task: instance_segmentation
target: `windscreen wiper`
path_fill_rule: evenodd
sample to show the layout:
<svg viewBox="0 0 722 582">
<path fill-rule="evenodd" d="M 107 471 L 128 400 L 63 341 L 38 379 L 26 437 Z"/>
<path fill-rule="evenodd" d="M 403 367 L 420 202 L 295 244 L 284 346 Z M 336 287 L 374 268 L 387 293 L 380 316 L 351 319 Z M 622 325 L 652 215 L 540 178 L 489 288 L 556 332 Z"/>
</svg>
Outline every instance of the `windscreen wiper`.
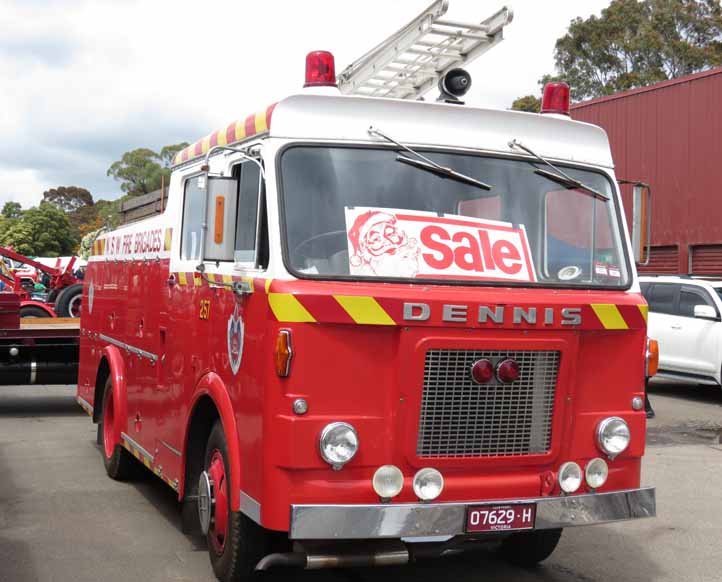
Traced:
<svg viewBox="0 0 722 582">
<path fill-rule="evenodd" d="M 555 172 L 537 168 L 534 173 L 560 184 L 564 186 L 568 189 L 577 189 L 597 199 L 604 201 L 608 201 L 609 197 L 590 186 L 570 176 L 546 159 L 533 151 L 515 139 L 508 144 L 511 149 L 518 148 L 534 157 L 538 160 L 551 168 Z"/>
<path fill-rule="evenodd" d="M 402 155 L 398 155 L 395 160 L 429 172 L 443 178 L 448 178 L 469 185 L 488 191 L 492 189 L 492 186 L 437 163 L 418 152 L 398 142 L 372 126 L 369 126 L 368 133 L 373 136 L 378 136 L 412 154 L 418 159 L 410 158 Z"/>
</svg>

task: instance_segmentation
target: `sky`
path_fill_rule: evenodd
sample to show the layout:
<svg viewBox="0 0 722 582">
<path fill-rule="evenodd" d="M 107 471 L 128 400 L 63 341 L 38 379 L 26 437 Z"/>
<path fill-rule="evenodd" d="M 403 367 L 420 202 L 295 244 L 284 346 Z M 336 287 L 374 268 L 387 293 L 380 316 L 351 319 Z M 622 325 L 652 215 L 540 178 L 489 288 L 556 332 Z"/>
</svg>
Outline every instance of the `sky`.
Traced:
<svg viewBox="0 0 722 582">
<path fill-rule="evenodd" d="M 128 150 L 145 146 L 157 151 L 165 145 L 196 140 L 302 88 L 305 56 L 310 50 L 329 50 L 335 54 L 337 73 L 429 6 L 431 0 L 113 0 L 0 0 L 0 206 L 11 199 L 26 208 L 38 203 L 48 188 L 73 185 L 88 188 L 96 199 L 119 197 L 119 184 L 106 175 L 108 167 Z M 554 41 L 565 33 L 571 19 L 600 13 L 610 0 L 511 0 L 505 3 L 514 10 L 514 21 L 505 29 L 505 40 L 468 66 L 473 85 L 466 99 L 472 105 L 507 108 L 517 96 L 541 92 L 536 80 L 553 69 Z M 445 18 L 477 23 L 505 5 L 503 0 L 452 0 Z"/>
</svg>

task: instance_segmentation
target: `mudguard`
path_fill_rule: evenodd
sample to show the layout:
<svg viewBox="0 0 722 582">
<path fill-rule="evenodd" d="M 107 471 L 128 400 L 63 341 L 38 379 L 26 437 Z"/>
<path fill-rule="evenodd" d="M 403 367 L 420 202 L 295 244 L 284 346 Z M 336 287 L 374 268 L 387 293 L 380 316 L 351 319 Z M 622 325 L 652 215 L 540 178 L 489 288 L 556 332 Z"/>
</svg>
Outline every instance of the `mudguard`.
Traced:
<svg viewBox="0 0 722 582">
<path fill-rule="evenodd" d="M 200 398 L 207 395 L 213 401 L 220 416 L 226 440 L 229 458 L 231 482 L 231 510 L 240 512 L 240 452 L 238 436 L 233 407 L 226 387 L 221 378 L 215 372 L 209 372 L 200 379 L 195 389 L 190 410 L 194 411 L 197 403 Z M 183 458 L 185 463 L 187 451 L 187 441 L 190 422 L 186 422 L 183 438 Z"/>
<path fill-rule="evenodd" d="M 116 346 L 110 345 L 103 348 L 103 356 L 107 360 L 110 371 L 110 376 L 112 380 L 112 388 L 114 400 L 114 404 L 116 408 L 116 415 L 127 422 L 127 397 L 125 367 L 124 361 L 119 349 Z M 98 410 L 97 402 L 93 402 L 94 410 L 97 411 L 98 418 L 93 418 L 97 423 L 103 410 Z"/>
<path fill-rule="evenodd" d="M 34 306 L 42 309 L 49 314 L 50 317 L 57 317 L 57 315 L 53 309 L 45 303 L 39 301 L 33 300 L 27 299 L 29 300 L 22 300 L 20 304 L 20 308 L 27 306 Z"/>
</svg>

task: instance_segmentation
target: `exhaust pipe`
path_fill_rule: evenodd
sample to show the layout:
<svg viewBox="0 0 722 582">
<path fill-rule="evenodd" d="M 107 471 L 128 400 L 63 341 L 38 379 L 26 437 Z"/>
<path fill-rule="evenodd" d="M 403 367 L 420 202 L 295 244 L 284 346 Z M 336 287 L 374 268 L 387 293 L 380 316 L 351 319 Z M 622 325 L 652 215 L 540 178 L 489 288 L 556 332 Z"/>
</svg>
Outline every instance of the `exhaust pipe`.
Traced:
<svg viewBox="0 0 722 582">
<path fill-rule="evenodd" d="M 281 567 L 293 567 L 311 570 L 331 568 L 348 568 L 404 565 L 409 563 L 409 552 L 406 548 L 388 551 L 383 551 L 361 554 L 309 554 L 302 552 L 291 552 L 270 554 L 259 561 L 254 570 L 266 571 L 272 568 Z"/>
</svg>

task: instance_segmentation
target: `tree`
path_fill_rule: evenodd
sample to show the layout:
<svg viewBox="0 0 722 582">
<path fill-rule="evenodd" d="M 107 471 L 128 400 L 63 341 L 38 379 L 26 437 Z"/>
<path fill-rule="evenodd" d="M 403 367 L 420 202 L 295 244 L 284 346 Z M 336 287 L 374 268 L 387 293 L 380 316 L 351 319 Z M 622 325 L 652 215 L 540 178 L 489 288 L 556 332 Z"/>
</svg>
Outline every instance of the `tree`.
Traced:
<svg viewBox="0 0 722 582">
<path fill-rule="evenodd" d="M 170 168 L 176 155 L 185 148 L 189 145 L 186 141 L 178 144 L 164 146 L 161 150 L 159 156 L 165 168 Z"/>
<path fill-rule="evenodd" d="M 106 174 L 121 182 L 121 190 L 126 193 L 135 196 L 149 193 L 159 189 L 164 176 L 166 184 L 170 176 L 170 167 L 175 154 L 189 144 L 186 143 L 164 146 L 159 154 L 147 148 L 139 148 L 125 153 L 119 161 L 114 162 L 108 170 Z"/>
<path fill-rule="evenodd" d="M 517 98 L 511 105 L 511 109 L 521 111 L 539 113 L 541 106 L 541 99 L 532 95 L 529 95 L 521 97 Z"/>
<path fill-rule="evenodd" d="M 73 232 L 69 219 L 65 213 L 51 204 L 43 202 L 39 207 L 28 209 L 6 229 L 0 232 L 0 244 L 13 247 L 18 252 L 27 255 L 52 257 L 71 254 L 78 243 L 78 239 Z"/>
<path fill-rule="evenodd" d="M 5 203 L 2 209 L 1 213 L 3 218 L 10 219 L 15 219 L 19 218 L 22 214 L 22 208 L 20 203 L 10 201 Z"/>
<path fill-rule="evenodd" d="M 717 0 L 614 0 L 598 17 L 593 15 L 585 20 L 578 18 L 572 21 L 566 35 L 557 40 L 554 54 L 557 73 L 554 78 L 570 83 L 574 100 L 587 99 L 647 85 L 667 79 L 696 72 L 722 64 L 722 9 Z M 539 81 L 544 82 L 552 77 L 548 76 Z"/>
<path fill-rule="evenodd" d="M 51 204 L 66 213 L 71 213 L 80 209 L 86 206 L 92 206 L 94 203 L 92 195 L 87 189 L 74 186 L 61 186 L 43 192 L 43 202 Z"/>
</svg>

